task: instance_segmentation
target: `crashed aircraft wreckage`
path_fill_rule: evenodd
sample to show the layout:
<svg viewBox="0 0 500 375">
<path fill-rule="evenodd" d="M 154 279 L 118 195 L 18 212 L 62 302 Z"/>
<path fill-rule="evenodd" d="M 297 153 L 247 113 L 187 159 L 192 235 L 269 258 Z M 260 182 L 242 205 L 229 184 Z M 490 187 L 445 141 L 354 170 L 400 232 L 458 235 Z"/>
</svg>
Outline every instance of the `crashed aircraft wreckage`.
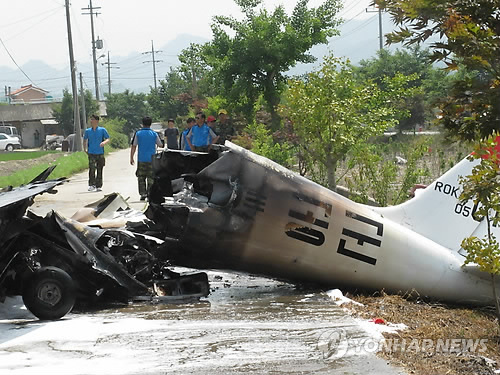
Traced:
<svg viewBox="0 0 500 375">
<path fill-rule="evenodd" d="M 490 275 L 481 272 L 474 266 L 462 267 L 465 259 L 460 245 L 463 238 L 472 234 L 481 237 L 486 233 L 486 223 L 474 220 L 472 203 L 462 205 L 459 200 L 459 177 L 470 174 L 475 163 L 465 159 L 420 193 L 416 198 L 394 207 L 380 208 L 359 204 L 306 179 L 269 160 L 228 142 L 207 154 L 168 151 L 158 154 L 152 163 L 156 178 L 151 193 L 149 207 L 145 213 L 156 225 L 160 225 L 165 246 L 163 253 L 172 263 L 195 268 L 214 268 L 248 272 L 295 282 L 319 283 L 328 286 L 395 292 L 416 290 L 421 296 L 458 303 L 494 304 Z"/>
<path fill-rule="evenodd" d="M 173 282 L 175 287 L 166 286 L 167 295 L 180 286 L 183 277 L 169 270 L 168 264 L 203 269 L 211 268 L 246 272 L 295 282 L 394 292 L 415 290 L 422 296 L 458 303 L 493 304 L 493 296 L 490 278 L 473 266 L 462 267 L 464 259 L 460 243 L 465 236 L 472 234 L 481 237 L 486 231 L 485 223 L 474 220 L 470 203 L 463 205 L 459 202 L 459 176 L 469 175 L 475 163 L 465 159 L 411 200 L 398 206 L 381 208 L 358 204 L 300 176 L 275 163 L 227 141 L 224 146 L 216 146 L 208 153 L 167 150 L 155 155 L 153 162 L 155 177 L 144 218 L 131 220 L 126 214 L 110 221 L 113 212 L 126 211 L 127 207 L 114 193 L 68 220 L 53 212 L 43 219 L 29 212 L 22 216 L 35 195 L 52 191 L 61 181 L 44 181 L 47 175 L 24 188 L 0 195 L 0 213 L 2 217 L 0 261 L 0 295 L 21 294 L 29 310 L 36 309 L 40 318 L 57 318 L 69 311 L 74 301 L 126 300 L 158 289 L 159 282 Z M 209 294 L 206 273 L 188 277 L 184 292 L 198 296 Z M 63 295 L 74 296 L 56 313 Z"/>
<path fill-rule="evenodd" d="M 197 298 L 208 295 L 209 291 L 207 273 L 179 274 L 170 270 L 166 261 L 159 260 L 151 253 L 164 242 L 156 238 L 122 229 L 111 228 L 103 229 L 89 226 L 72 219 L 65 219 L 53 211 L 45 217 L 40 217 L 29 211 L 25 214 L 27 206 L 31 205 L 35 196 L 44 193 L 55 193 L 54 188 L 63 183 L 64 179 L 44 181 L 52 170 L 48 170 L 27 185 L 0 193 L 0 302 L 8 295 L 22 295 L 26 307 L 39 319 L 57 319 L 67 314 L 76 303 L 83 305 L 112 302 L 126 302 L 130 300 L 153 300 L 174 301 Z M 99 217 L 102 212 L 118 200 L 115 193 L 96 203 L 90 216 Z"/>
</svg>

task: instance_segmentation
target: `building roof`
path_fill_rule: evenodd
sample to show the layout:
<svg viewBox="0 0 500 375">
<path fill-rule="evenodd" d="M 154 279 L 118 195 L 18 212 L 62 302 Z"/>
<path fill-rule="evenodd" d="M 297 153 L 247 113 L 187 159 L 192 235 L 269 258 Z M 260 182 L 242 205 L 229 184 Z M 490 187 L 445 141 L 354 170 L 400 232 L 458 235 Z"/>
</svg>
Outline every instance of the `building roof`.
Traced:
<svg viewBox="0 0 500 375">
<path fill-rule="evenodd" d="M 16 90 L 10 93 L 11 97 L 22 93 L 29 90 L 33 90 L 38 91 L 43 93 L 47 93 L 49 92 L 43 89 L 39 88 L 38 88 L 30 84 L 30 85 L 23 86 L 19 89 Z"/>
</svg>

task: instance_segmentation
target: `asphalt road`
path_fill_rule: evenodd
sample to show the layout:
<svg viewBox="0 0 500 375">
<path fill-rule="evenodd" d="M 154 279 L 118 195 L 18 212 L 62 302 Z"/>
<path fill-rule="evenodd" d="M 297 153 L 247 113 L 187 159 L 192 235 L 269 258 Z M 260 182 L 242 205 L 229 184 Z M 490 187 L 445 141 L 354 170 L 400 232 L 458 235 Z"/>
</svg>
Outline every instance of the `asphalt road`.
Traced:
<svg viewBox="0 0 500 375">
<path fill-rule="evenodd" d="M 129 161 L 130 149 L 125 149 L 114 152 L 106 156 L 106 164 L 103 171 L 103 186 L 101 192 L 88 192 L 88 170 L 77 174 L 69 178 L 67 182 L 57 188 L 57 194 L 46 194 L 36 197 L 35 202 L 31 208 L 35 213 L 43 214 L 52 209 L 69 218 L 79 209 L 90 203 L 94 202 L 102 198 L 107 194 L 118 192 L 126 199 L 130 207 L 134 209 L 141 210 L 145 208 L 146 203 L 140 200 L 135 172 L 136 166 L 130 165 Z"/>
<path fill-rule="evenodd" d="M 358 374 L 362 373 L 386 375 L 405 374 L 402 370 L 394 368 L 371 352 L 351 346 L 352 342 L 382 338 L 375 324 L 353 318 L 324 291 L 298 289 L 292 285 L 255 276 L 209 271 L 211 294 L 197 304 L 157 305 L 137 303 L 101 311 L 72 312 L 61 320 L 52 322 L 38 321 L 24 307 L 20 297 L 10 298 L 0 306 L 0 374 L 41 374 L 215 374 Z M 58 188 L 58 193 L 38 196 L 32 209 L 41 215 L 53 209 L 68 217 L 85 205 L 95 201 L 112 192 L 120 192 L 133 209 L 143 210 L 147 204 L 140 201 L 133 167 L 129 165 L 129 150 L 122 150 L 108 156 L 104 173 L 103 192 L 87 192 L 87 172 L 72 176 L 68 182 Z M 349 350 L 341 353 L 336 349 L 347 342 Z"/>
</svg>

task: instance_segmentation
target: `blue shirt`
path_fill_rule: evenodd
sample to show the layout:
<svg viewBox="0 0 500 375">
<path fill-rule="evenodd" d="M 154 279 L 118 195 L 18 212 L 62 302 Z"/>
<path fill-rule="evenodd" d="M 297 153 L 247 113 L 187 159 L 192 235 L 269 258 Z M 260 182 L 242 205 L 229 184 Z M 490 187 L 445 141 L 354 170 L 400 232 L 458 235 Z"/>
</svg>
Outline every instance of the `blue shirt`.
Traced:
<svg viewBox="0 0 500 375">
<path fill-rule="evenodd" d="M 191 129 L 186 129 L 181 133 L 181 137 L 180 144 L 181 150 L 190 151 L 191 151 L 191 149 L 188 142 L 187 143 L 186 138 Z"/>
<path fill-rule="evenodd" d="M 138 162 L 152 162 L 152 157 L 156 151 L 155 145 L 162 146 L 161 140 L 156 132 L 148 127 L 144 127 L 135 132 L 132 142 L 132 145 L 138 146 Z"/>
<path fill-rule="evenodd" d="M 211 145 L 212 139 L 216 137 L 215 133 L 212 130 L 205 122 L 201 127 L 197 125 L 193 126 L 188 136 L 190 139 L 192 145 L 196 147 L 201 147 Z"/>
<path fill-rule="evenodd" d="M 104 154 L 104 148 L 100 147 L 100 143 L 109 138 L 109 134 L 105 128 L 97 126 L 95 130 L 91 127 L 86 129 L 84 135 L 84 140 L 88 140 L 88 154 Z"/>
</svg>

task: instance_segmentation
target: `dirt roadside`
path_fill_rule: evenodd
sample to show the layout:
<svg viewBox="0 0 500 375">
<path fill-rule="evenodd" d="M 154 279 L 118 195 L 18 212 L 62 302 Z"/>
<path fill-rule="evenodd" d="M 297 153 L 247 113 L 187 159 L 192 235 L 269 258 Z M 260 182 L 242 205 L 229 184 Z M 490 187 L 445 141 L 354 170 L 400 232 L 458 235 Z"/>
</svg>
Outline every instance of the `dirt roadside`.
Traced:
<svg viewBox="0 0 500 375">
<path fill-rule="evenodd" d="M 467 307 L 427 302 L 415 296 L 397 296 L 380 293 L 375 296 L 348 296 L 363 306 L 351 304 L 350 309 L 351 315 L 364 319 L 375 319 L 382 324 L 403 324 L 408 327 L 395 333 L 383 333 L 385 340 L 388 345 L 376 354 L 411 374 L 421 375 L 438 374 L 463 375 L 496 375 L 500 366 L 500 341 L 499 328 L 492 308 Z"/>
<path fill-rule="evenodd" d="M 53 163 L 59 158 L 65 155 L 65 153 L 53 153 L 41 156 L 41 157 L 33 159 L 22 160 L 0 161 L 0 176 L 8 176 L 20 170 L 27 169 L 40 164 L 49 163 Z"/>
</svg>

